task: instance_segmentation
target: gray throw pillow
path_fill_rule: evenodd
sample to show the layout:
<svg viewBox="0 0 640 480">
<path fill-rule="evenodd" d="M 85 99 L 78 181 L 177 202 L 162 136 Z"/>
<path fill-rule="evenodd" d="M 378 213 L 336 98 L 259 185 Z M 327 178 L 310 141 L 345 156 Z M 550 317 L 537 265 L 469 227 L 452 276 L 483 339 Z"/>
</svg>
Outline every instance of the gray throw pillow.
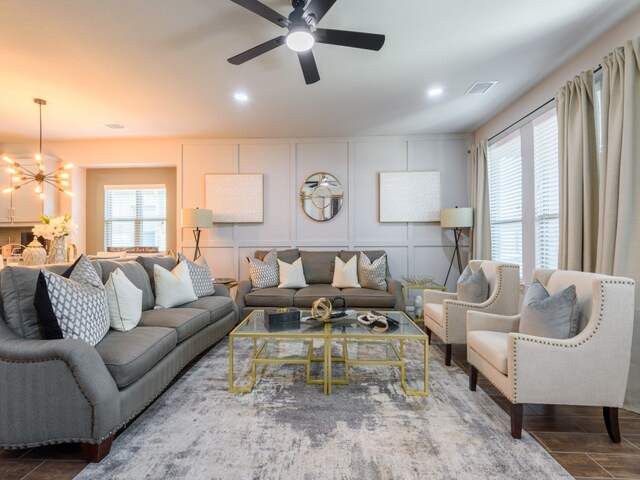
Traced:
<svg viewBox="0 0 640 480">
<path fill-rule="evenodd" d="M 178 257 L 180 263 L 186 262 L 191 279 L 194 292 L 198 298 L 206 296 L 214 295 L 215 291 L 213 285 L 211 272 L 207 262 L 204 256 L 200 256 L 195 261 L 191 261 L 182 254 L 180 253 Z"/>
<path fill-rule="evenodd" d="M 562 291 L 551 296 L 547 290 L 539 281 L 534 279 L 526 294 L 522 307 L 519 331 L 524 334 L 548 338 L 565 339 L 575 336 L 577 332 L 579 315 L 575 285 L 571 285 Z"/>
<path fill-rule="evenodd" d="M 457 284 L 457 288 L 458 300 L 471 303 L 481 303 L 487 300 L 489 296 L 489 283 L 482 269 L 480 268 L 474 272 L 468 265 L 459 278 Z"/>
<path fill-rule="evenodd" d="M 277 262 L 277 250 L 272 250 L 265 256 L 263 261 L 253 258 L 246 257 L 249 263 L 249 272 L 252 285 L 252 290 L 256 290 L 271 287 L 277 287 L 279 283 L 279 268 Z"/>
</svg>

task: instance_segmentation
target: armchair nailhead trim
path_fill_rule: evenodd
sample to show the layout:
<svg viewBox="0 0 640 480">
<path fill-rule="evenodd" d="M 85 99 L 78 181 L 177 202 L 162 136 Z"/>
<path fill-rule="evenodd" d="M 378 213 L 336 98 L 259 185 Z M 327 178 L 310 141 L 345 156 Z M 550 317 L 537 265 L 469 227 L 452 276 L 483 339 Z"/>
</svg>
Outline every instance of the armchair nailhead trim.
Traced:
<svg viewBox="0 0 640 480">
<path fill-rule="evenodd" d="M 517 398 L 517 342 L 519 341 L 535 343 L 559 347 L 570 348 L 578 348 L 593 338 L 601 325 L 604 313 L 605 298 L 603 284 L 612 284 L 629 285 L 634 286 L 636 282 L 630 281 L 608 280 L 601 280 L 600 289 L 600 307 L 596 324 L 594 327 L 592 332 L 583 340 L 574 344 L 566 344 L 540 337 L 528 337 L 515 336 L 513 347 L 514 366 L 513 371 L 514 395 L 514 403 L 518 403 Z"/>
</svg>

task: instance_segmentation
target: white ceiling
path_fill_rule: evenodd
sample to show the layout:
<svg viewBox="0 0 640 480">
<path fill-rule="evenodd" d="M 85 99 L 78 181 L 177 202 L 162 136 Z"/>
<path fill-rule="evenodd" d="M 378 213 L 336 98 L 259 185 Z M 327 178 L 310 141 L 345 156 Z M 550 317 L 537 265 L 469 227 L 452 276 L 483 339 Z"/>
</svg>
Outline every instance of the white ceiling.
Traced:
<svg viewBox="0 0 640 480">
<path fill-rule="evenodd" d="M 230 65 L 225 59 L 281 34 L 285 31 L 227 0 L 2 0 L 0 15 L 0 143 L 27 141 L 37 137 L 37 108 L 32 99 L 37 96 L 49 101 L 43 111 L 45 140 L 62 139 L 140 137 L 188 137 L 192 138 L 387 135 L 470 132 L 521 95 L 587 44 L 640 6 L 640 0 L 339 0 L 319 24 L 324 27 L 386 34 L 386 42 L 380 53 L 321 44 L 313 48 L 322 80 L 314 85 L 306 86 L 295 54 L 283 46 L 240 66 Z M 474 80 L 499 80 L 499 84 L 485 96 L 463 96 Z M 291 9 L 289 0 L 264 0 L 266 4 L 287 16 Z M 426 98 L 427 89 L 438 84 L 446 91 L 438 100 Z M 251 96 L 247 105 L 237 105 L 232 95 L 239 89 Z M 111 131 L 104 123 L 123 123 L 127 129 Z"/>
</svg>

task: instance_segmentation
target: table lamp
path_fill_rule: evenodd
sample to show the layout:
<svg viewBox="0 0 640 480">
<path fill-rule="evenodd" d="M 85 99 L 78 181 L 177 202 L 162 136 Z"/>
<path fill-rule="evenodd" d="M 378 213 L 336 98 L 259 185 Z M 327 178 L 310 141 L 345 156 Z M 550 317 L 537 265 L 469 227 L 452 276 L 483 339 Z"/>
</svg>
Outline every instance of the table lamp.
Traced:
<svg viewBox="0 0 640 480">
<path fill-rule="evenodd" d="M 460 208 L 456 207 L 452 208 L 441 209 L 440 214 L 440 224 L 441 228 L 454 228 L 455 248 L 451 260 L 447 275 L 444 284 L 446 286 L 454 260 L 457 257 L 458 266 L 460 275 L 462 272 L 462 265 L 459 248 L 459 241 L 461 234 L 463 228 L 473 227 L 473 208 L 467 207 Z"/>
<path fill-rule="evenodd" d="M 195 243 L 194 262 L 201 254 L 199 244 L 201 231 L 200 228 L 211 228 L 213 221 L 213 213 L 210 209 L 192 208 L 182 208 L 182 220 L 181 224 L 182 228 L 193 228 Z"/>
</svg>

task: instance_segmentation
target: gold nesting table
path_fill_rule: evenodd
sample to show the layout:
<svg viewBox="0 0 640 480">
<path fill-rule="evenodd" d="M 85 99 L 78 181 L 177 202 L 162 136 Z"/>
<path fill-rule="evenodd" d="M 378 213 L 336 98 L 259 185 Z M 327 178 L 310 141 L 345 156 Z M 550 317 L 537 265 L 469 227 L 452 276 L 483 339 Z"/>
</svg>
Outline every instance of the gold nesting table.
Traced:
<svg viewBox="0 0 640 480">
<path fill-rule="evenodd" d="M 306 384 L 322 385 L 325 394 L 331 394 L 333 385 L 345 385 L 349 383 L 349 367 L 356 365 L 380 365 L 400 367 L 401 383 L 406 395 L 415 396 L 428 396 L 428 361 L 429 347 L 428 336 L 403 312 L 383 312 L 400 323 L 396 330 L 376 334 L 368 327 L 357 322 L 355 316 L 342 318 L 326 323 L 314 321 L 300 323 L 300 328 L 274 332 L 270 332 L 265 326 L 263 310 L 255 310 L 242 321 L 229 335 L 229 390 L 233 393 L 244 393 L 251 392 L 256 382 L 256 366 L 260 364 L 297 364 L 306 366 Z M 251 380 L 245 385 L 236 385 L 234 366 L 235 358 L 234 343 L 241 340 L 247 340 L 253 343 L 252 355 L 250 359 Z M 410 363 L 410 369 L 416 367 L 423 369 L 423 384 L 421 389 L 412 389 L 407 381 L 406 374 L 407 360 L 405 356 L 405 345 L 406 341 L 415 341 L 422 349 L 422 362 Z M 289 342 L 301 345 L 303 354 L 283 357 L 278 357 L 279 345 Z M 333 378 L 332 364 L 344 363 L 344 378 Z M 323 363 L 322 378 L 312 378 L 311 366 L 315 363 Z M 314 356 L 314 342 L 322 344 L 322 356 Z M 332 344 L 338 344 L 341 354 L 333 356 L 331 348 Z M 301 317 L 309 316 L 309 312 L 302 311 Z"/>
</svg>

